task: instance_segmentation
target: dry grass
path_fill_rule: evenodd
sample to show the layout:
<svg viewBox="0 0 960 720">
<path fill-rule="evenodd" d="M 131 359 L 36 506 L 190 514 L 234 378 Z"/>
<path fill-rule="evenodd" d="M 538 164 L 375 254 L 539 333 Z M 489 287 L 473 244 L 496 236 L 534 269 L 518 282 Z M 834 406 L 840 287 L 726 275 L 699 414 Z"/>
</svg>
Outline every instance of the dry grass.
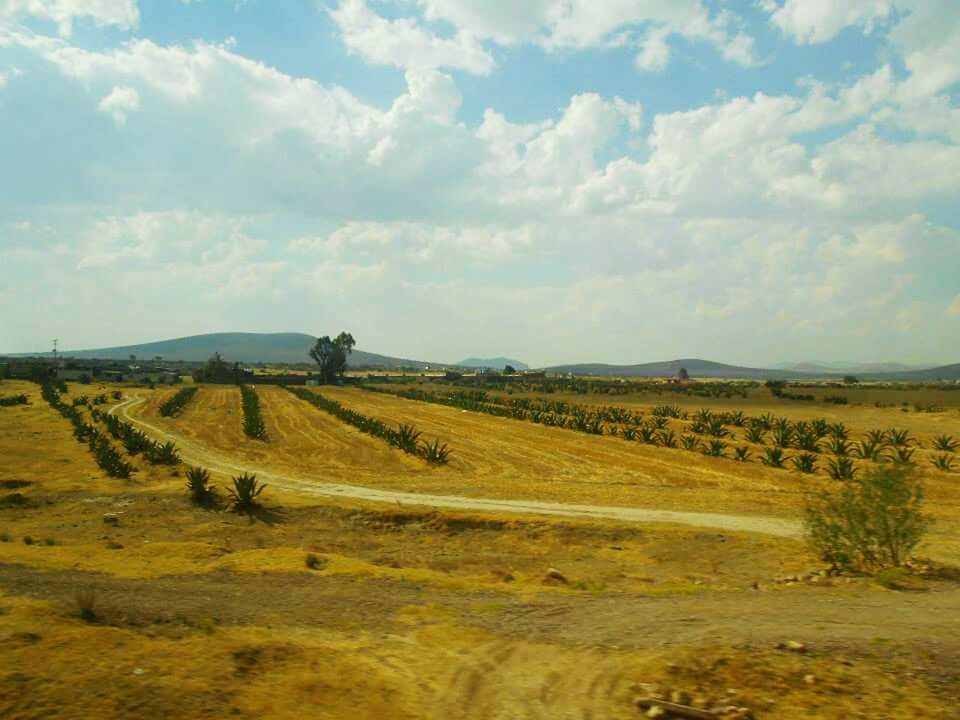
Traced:
<svg viewBox="0 0 960 720">
<path fill-rule="evenodd" d="M 192 506 L 184 488 L 183 469 L 143 467 L 131 483 L 107 478 L 31 384 L 4 383 L 4 391 L 30 393 L 33 405 L 0 410 L 0 484 L 0 493 L 21 492 L 27 503 L 0 506 L 0 522 L 14 542 L 0 543 L 0 717 L 275 717 L 368 718 L 639 717 L 630 702 L 641 681 L 719 698 L 731 687 L 758 717 L 946 717 L 960 712 L 955 690 L 960 655 L 957 584 L 922 579 L 916 592 L 893 592 L 864 580 L 774 584 L 773 578 L 804 573 L 818 565 L 797 540 L 693 529 L 389 507 L 268 490 L 278 514 L 268 522 Z M 794 516 L 810 478 L 794 473 L 479 415 L 346 389 L 323 390 L 344 404 L 393 423 L 409 422 L 454 447 L 450 467 L 434 468 L 343 425 L 278 388 L 258 387 L 270 446 L 245 438 L 237 389 L 203 386 L 178 419 L 160 419 L 156 407 L 163 393 L 136 389 L 148 399 L 137 413 L 236 464 L 321 480 L 425 492 Z M 938 532 L 928 550 L 958 559 L 958 478 L 928 474 Z M 878 421 L 863 408 L 845 423 L 907 428 L 919 435 L 960 432 L 945 419 L 887 409 Z M 78 617 L 77 587 L 95 598 L 95 624 Z M 802 656 L 775 651 L 775 644 L 788 638 L 807 642 L 812 652 Z M 551 566 L 568 577 L 568 585 L 543 584 Z M 19 542 L 27 536 L 56 538 L 55 546 Z M 118 513 L 117 524 L 104 524 L 104 513 Z"/>
</svg>

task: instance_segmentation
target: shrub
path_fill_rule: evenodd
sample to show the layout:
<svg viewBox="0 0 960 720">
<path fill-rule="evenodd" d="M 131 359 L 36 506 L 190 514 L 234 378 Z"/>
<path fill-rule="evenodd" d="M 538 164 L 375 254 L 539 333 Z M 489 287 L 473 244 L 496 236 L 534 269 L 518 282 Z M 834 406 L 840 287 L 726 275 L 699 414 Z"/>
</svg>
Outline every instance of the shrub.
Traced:
<svg viewBox="0 0 960 720">
<path fill-rule="evenodd" d="M 322 570 L 326 563 L 320 557 L 313 553 L 307 553 L 305 557 L 305 563 L 306 567 L 312 570 Z"/>
<path fill-rule="evenodd" d="M 893 463 L 904 465 L 914 463 L 912 458 L 916 449 L 905 446 L 896 446 L 892 457 Z"/>
<path fill-rule="evenodd" d="M 695 435 L 686 434 L 680 437 L 680 442 L 682 447 L 687 450 L 696 451 L 701 442 Z"/>
<path fill-rule="evenodd" d="M 144 456 L 146 460 L 152 464 L 161 465 L 175 465 L 179 464 L 181 460 L 176 445 L 171 441 L 162 444 L 158 443 L 151 443 L 144 451 Z"/>
<path fill-rule="evenodd" d="M 189 386 L 179 390 L 172 396 L 159 406 L 159 410 L 161 415 L 165 417 L 173 417 L 179 415 L 188 403 L 192 400 L 198 389 L 196 386 Z"/>
<path fill-rule="evenodd" d="M 725 457 L 725 455 L 727 444 L 721 440 L 717 439 L 713 439 L 704 447 L 703 454 L 712 457 Z"/>
<path fill-rule="evenodd" d="M 827 442 L 827 449 L 835 455 L 838 456 L 847 456 L 849 453 L 851 448 L 848 440 L 844 438 L 831 435 Z"/>
<path fill-rule="evenodd" d="M 764 444 L 766 431 L 764 429 L 762 424 L 755 422 L 747 426 L 746 435 L 746 440 L 752 443 L 760 444 Z"/>
<path fill-rule="evenodd" d="M 235 512 L 248 513 L 259 507 L 258 498 L 268 485 L 259 483 L 254 474 L 245 473 L 239 476 L 233 477 L 233 488 L 228 488 L 232 508 Z"/>
<path fill-rule="evenodd" d="M 923 493 L 921 484 L 903 467 L 875 467 L 860 479 L 845 484 L 835 493 L 808 499 L 805 515 L 805 528 L 809 542 L 824 559 L 843 569 L 874 573 L 890 567 L 900 567 L 926 532 L 930 521 L 922 512 Z"/>
<path fill-rule="evenodd" d="M 95 612 L 96 600 L 96 595 L 92 590 L 82 589 L 74 592 L 74 601 L 80 618 L 87 622 L 93 622 L 98 619 Z"/>
<path fill-rule="evenodd" d="M 191 498 L 192 502 L 198 505 L 208 505 L 212 503 L 215 498 L 215 488 L 211 483 L 209 470 L 197 467 L 190 467 L 186 473 L 186 486 Z"/>
<path fill-rule="evenodd" d="M 8 406 L 23 405 L 29 404 L 29 400 L 26 394 L 20 394 L 3 397 L 0 397 L 0 407 Z"/>
<path fill-rule="evenodd" d="M 735 449 L 734 460 L 741 462 L 748 462 L 751 455 L 750 449 L 746 446 L 742 446 Z"/>
<path fill-rule="evenodd" d="M 667 448 L 677 448 L 677 441 L 675 433 L 671 430 L 665 429 L 661 429 L 657 435 L 660 445 Z"/>
<path fill-rule="evenodd" d="M 847 405 L 848 401 L 847 397 L 843 396 L 833 395 L 831 396 L 826 396 L 822 399 L 824 403 L 839 405 Z"/>
<path fill-rule="evenodd" d="M 417 430 L 412 425 L 402 424 L 389 436 L 390 443 L 402 450 L 409 453 L 415 453 L 417 449 L 422 432 Z"/>
</svg>

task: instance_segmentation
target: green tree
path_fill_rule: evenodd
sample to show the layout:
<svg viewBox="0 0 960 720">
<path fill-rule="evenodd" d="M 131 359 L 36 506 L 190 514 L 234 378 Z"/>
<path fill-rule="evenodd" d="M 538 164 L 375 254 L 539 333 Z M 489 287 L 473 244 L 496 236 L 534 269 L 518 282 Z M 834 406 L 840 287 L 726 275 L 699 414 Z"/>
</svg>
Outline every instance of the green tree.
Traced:
<svg viewBox="0 0 960 720">
<path fill-rule="evenodd" d="M 677 379 L 680 381 L 685 382 L 689 380 L 689 374 L 686 368 L 681 367 L 677 374 Z"/>
<path fill-rule="evenodd" d="M 808 540 L 824 559 L 842 568 L 867 572 L 874 572 L 902 565 L 928 529 L 931 520 L 922 512 L 923 492 L 922 486 L 906 467 L 878 466 L 859 479 L 847 479 L 837 492 L 811 498 L 806 506 L 805 524 Z"/>
<path fill-rule="evenodd" d="M 516 374 L 516 370 L 512 365 L 508 364 L 504 366 L 503 373 L 506 374 L 511 375 Z"/>
<path fill-rule="evenodd" d="M 843 382 L 848 385 L 853 385 L 860 383 L 857 377 L 853 375 L 847 375 L 843 377 Z"/>
<path fill-rule="evenodd" d="M 355 341 L 352 335 L 346 332 L 341 332 L 335 339 L 325 336 L 318 339 L 309 353 L 310 357 L 318 364 L 321 378 L 324 383 L 335 383 L 341 378 L 347 366 L 347 360 L 355 345 Z"/>
</svg>

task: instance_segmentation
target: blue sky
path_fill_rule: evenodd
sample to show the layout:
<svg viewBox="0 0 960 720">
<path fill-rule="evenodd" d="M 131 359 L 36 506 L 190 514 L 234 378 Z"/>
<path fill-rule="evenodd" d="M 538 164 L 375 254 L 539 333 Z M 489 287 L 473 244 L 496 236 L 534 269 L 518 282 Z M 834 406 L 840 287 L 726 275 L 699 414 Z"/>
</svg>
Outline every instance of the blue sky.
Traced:
<svg viewBox="0 0 960 720">
<path fill-rule="evenodd" d="M 124 344 L 212 331 L 352 331 L 365 350 L 439 361 L 502 353 L 536 365 L 580 361 L 636 362 L 694 356 L 747 364 L 814 359 L 943 363 L 960 361 L 960 6 L 950 0 L 609 0 L 271 0 L 0 0 L 0 353 L 46 349 L 53 337 L 74 348 Z"/>
</svg>

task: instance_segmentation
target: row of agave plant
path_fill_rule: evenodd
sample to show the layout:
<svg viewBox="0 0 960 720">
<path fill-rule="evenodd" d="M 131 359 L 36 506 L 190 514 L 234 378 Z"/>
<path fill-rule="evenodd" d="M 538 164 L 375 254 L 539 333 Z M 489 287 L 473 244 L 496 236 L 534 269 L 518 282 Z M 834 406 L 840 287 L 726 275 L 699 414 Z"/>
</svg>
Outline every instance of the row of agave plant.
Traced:
<svg viewBox="0 0 960 720">
<path fill-rule="evenodd" d="M 92 418 L 98 422 L 102 422 L 113 437 L 121 442 L 128 453 L 133 456 L 142 454 L 143 458 L 152 465 L 177 465 L 182 461 L 174 442 L 161 443 L 153 440 L 130 423 L 122 420 L 117 416 L 102 412 L 98 409 L 92 409 Z"/>
<path fill-rule="evenodd" d="M 128 478 L 136 470 L 97 428 L 87 423 L 82 412 L 75 405 L 64 402 L 57 387 L 52 383 L 44 383 L 41 387 L 41 394 L 45 401 L 55 410 L 71 422 L 74 428 L 73 434 L 78 441 L 86 443 L 99 466 L 111 477 Z"/>
<path fill-rule="evenodd" d="M 189 402 L 192 400 L 198 389 L 196 386 L 188 386 L 179 390 L 159 406 L 159 411 L 162 417 L 174 417 L 180 414 Z"/>
<path fill-rule="evenodd" d="M 15 394 L 17 395 L 12 395 L 0 397 L 0 407 L 5 407 L 29 404 L 29 397 L 25 394 Z"/>
<path fill-rule="evenodd" d="M 72 405 L 75 407 L 79 407 L 83 406 L 92 407 L 108 403 L 110 398 L 106 393 L 100 393 L 91 398 L 86 395 L 81 395 L 72 399 Z M 118 400 L 122 397 L 122 393 L 119 391 L 114 391 L 112 394 L 114 399 Z"/>
<path fill-rule="evenodd" d="M 266 427 L 261 414 L 259 399 L 255 388 L 249 385 L 240 385 L 242 400 L 242 405 L 244 417 L 244 431 L 247 436 L 257 440 L 266 441 L 267 437 Z"/>
<path fill-rule="evenodd" d="M 451 450 L 446 443 L 442 443 L 437 439 L 430 442 L 422 438 L 422 432 L 411 425 L 401 424 L 394 429 L 378 419 L 367 416 L 345 407 L 338 402 L 315 392 L 299 387 L 285 386 L 288 391 L 303 400 L 370 435 L 386 440 L 390 444 L 409 454 L 419 456 L 429 463 L 438 465 L 445 464 L 449 461 Z"/>
<path fill-rule="evenodd" d="M 775 468 L 792 467 L 802 473 L 815 473 L 822 465 L 825 472 L 835 479 L 853 479 L 857 470 L 853 458 L 876 462 L 913 463 L 918 441 L 903 429 L 871 430 L 859 441 L 852 441 L 845 425 L 824 420 L 794 421 L 768 414 L 751 418 L 739 410 L 723 412 L 700 409 L 691 414 L 674 405 L 656 405 L 647 419 L 641 411 L 617 407 L 587 407 L 560 401 L 504 398 L 481 391 L 443 393 L 432 393 L 417 389 L 396 390 L 366 385 L 366 389 L 417 400 L 595 434 L 618 435 L 627 440 L 670 448 L 681 448 L 714 457 L 727 457 L 742 462 L 751 462 L 755 452 L 749 445 L 731 446 L 736 437 L 735 428 L 742 428 L 744 442 L 763 446 L 758 458 L 765 465 Z M 947 434 L 934 438 L 933 449 L 942 453 L 930 459 L 933 466 L 944 471 L 954 470 L 954 455 L 960 443 Z M 671 426 L 671 421 L 682 421 L 683 429 L 680 437 Z M 833 453 L 834 458 L 820 458 L 823 452 Z M 797 449 L 799 454 L 787 456 L 788 449 Z"/>
</svg>

